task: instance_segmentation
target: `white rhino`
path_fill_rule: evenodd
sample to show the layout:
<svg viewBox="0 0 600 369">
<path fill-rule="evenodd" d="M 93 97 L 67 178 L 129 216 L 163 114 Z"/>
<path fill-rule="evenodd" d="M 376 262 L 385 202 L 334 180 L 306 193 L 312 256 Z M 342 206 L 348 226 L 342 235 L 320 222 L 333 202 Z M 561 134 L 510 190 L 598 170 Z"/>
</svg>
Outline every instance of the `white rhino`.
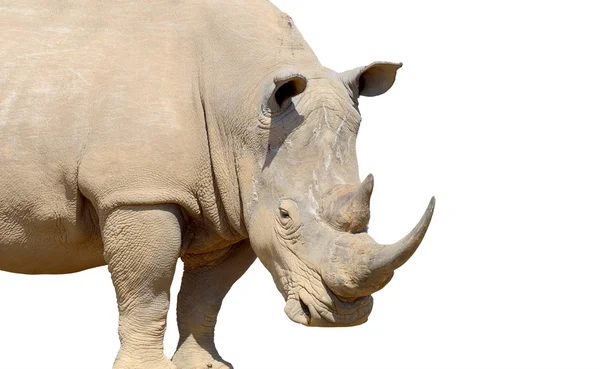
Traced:
<svg viewBox="0 0 600 369">
<path fill-rule="evenodd" d="M 32 274 L 70 273 L 108 264 L 118 300 L 120 349 L 113 368 L 208 368 L 231 367 L 218 354 L 213 341 L 216 317 L 225 294 L 257 257 L 270 272 L 285 301 L 285 313 L 295 322 L 311 326 L 349 326 L 365 323 L 373 305 L 371 294 L 383 287 L 420 244 L 433 214 L 434 199 L 411 234 L 394 245 L 379 245 L 366 233 L 373 176 L 359 182 L 355 144 L 361 118 L 358 109 L 358 96 L 377 96 L 391 88 L 401 64 L 376 63 L 339 74 L 321 65 L 294 25 L 292 19 L 265 0 L 190 0 L 118 1 L 7 0 L 2 6 L 0 98 L 0 270 Z M 170 288 L 177 259 L 183 259 L 185 270 L 176 308 L 181 341 L 171 361 L 162 352 Z"/>
</svg>

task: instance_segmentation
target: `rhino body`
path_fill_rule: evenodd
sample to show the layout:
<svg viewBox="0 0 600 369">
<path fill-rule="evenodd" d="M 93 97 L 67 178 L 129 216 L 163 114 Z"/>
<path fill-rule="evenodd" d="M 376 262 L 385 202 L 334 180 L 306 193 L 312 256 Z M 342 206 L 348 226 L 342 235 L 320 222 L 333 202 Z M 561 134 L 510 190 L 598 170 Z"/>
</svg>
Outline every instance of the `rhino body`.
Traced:
<svg viewBox="0 0 600 369">
<path fill-rule="evenodd" d="M 221 299 L 257 257 L 268 268 L 286 301 L 285 311 L 292 321 L 307 325 L 334 326 L 362 324 L 372 309 L 371 294 L 386 285 L 394 270 L 410 257 L 422 239 L 431 218 L 433 201 L 414 231 L 395 245 L 378 245 L 364 232 L 368 222 L 368 203 L 373 187 L 372 175 L 360 183 L 354 146 L 360 122 L 357 99 L 360 95 L 377 96 L 392 86 L 399 64 L 378 63 L 340 74 L 323 67 L 288 16 L 263 0 L 99 2 L 25 1 L 5 2 L 2 11 L 0 105 L 0 270 L 32 274 L 70 273 L 108 264 L 117 294 L 121 346 L 114 368 L 214 368 L 231 366 L 218 355 L 212 337 Z M 178 257 L 184 260 L 185 270 L 177 305 L 180 342 L 172 361 L 166 358 L 161 347 L 169 301 L 168 291 Z"/>
<path fill-rule="evenodd" d="M 205 116 L 219 113 L 217 109 L 236 109 L 232 102 L 243 98 L 235 94 L 258 84 L 268 71 L 263 66 L 257 74 L 238 70 L 235 66 L 257 57 L 261 50 L 272 49 L 271 63 L 296 63 L 300 60 L 310 63 L 310 50 L 294 50 L 295 57 L 278 51 L 278 38 L 287 22 L 266 3 L 230 4 L 227 10 L 224 2 L 187 2 L 174 6 L 169 2 L 126 3 L 118 1 L 101 3 L 17 2 L 3 11 L 3 27 L 0 131 L 2 135 L 0 165 L 4 169 L 0 179 L 2 256 L 0 266 L 4 270 L 28 273 L 67 273 L 105 264 L 97 214 L 122 205 L 178 204 L 205 232 L 199 232 L 201 248 L 218 249 L 248 237 L 243 225 L 239 198 L 231 150 L 216 129 L 207 125 Z M 269 19 L 250 44 L 245 35 L 222 31 L 251 16 Z M 223 106 L 208 106 L 209 100 L 223 99 Z M 213 88 L 220 96 L 206 100 Z M 233 39 L 218 41 L 224 34 Z M 287 34 L 301 38 L 292 30 Z"/>
</svg>

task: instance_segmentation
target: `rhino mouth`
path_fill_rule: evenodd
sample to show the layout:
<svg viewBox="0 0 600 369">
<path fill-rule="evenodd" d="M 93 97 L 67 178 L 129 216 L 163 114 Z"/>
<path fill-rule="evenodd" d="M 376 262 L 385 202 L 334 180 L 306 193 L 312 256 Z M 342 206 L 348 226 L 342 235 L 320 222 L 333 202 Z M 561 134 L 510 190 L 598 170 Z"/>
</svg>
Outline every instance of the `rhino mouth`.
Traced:
<svg viewBox="0 0 600 369">
<path fill-rule="evenodd" d="M 300 306 L 305 317 L 309 325 L 310 325 L 311 317 L 310 309 L 308 307 L 300 297 L 299 300 Z"/>
<path fill-rule="evenodd" d="M 303 288 L 288 296 L 285 308 L 285 312 L 292 321 L 307 326 L 333 327 L 334 326 L 353 326 L 365 323 L 373 307 L 373 300 L 371 296 L 361 297 L 353 301 L 343 301 L 334 294 L 324 285 L 325 293 L 323 296 L 316 297 Z"/>
</svg>

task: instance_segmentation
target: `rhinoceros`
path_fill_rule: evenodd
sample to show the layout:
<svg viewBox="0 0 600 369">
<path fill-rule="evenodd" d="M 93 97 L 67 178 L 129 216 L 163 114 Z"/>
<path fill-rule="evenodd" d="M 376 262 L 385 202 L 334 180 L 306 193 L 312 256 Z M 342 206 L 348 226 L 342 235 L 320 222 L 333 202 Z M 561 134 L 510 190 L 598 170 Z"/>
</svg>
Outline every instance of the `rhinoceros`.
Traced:
<svg viewBox="0 0 600 369">
<path fill-rule="evenodd" d="M 374 178 L 370 175 L 360 182 L 355 145 L 361 119 L 358 108 L 359 96 L 378 96 L 390 89 L 402 64 L 378 62 L 339 74 L 321 65 L 289 16 L 265 0 L 58 1 L 7 1 L 2 8 L 0 100 L 0 270 L 30 274 L 61 274 L 107 265 L 117 294 L 120 347 L 113 368 L 219 368 L 232 366 L 220 357 L 213 342 L 215 320 L 225 294 L 257 257 L 268 270 L 285 301 L 284 311 L 292 321 L 309 326 L 352 326 L 366 322 L 373 305 L 372 294 L 381 289 L 421 243 L 434 211 L 434 197 L 416 227 L 397 244 L 379 245 L 366 233 Z M 171 361 L 164 355 L 163 344 L 170 287 L 178 258 L 184 262 L 183 279 L 176 306 L 180 341 Z"/>
</svg>

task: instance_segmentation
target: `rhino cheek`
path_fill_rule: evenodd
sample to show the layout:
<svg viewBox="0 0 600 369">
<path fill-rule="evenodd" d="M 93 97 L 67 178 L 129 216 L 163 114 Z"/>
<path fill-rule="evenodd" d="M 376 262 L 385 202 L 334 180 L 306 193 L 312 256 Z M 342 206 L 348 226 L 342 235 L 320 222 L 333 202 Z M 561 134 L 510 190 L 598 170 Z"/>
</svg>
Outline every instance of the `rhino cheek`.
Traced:
<svg viewBox="0 0 600 369">
<path fill-rule="evenodd" d="M 274 271 L 275 271 L 278 257 L 273 246 L 274 238 L 272 223 L 272 218 L 264 206 L 257 205 L 248 227 L 251 246 L 260 261 L 273 276 L 276 281 Z"/>
</svg>

